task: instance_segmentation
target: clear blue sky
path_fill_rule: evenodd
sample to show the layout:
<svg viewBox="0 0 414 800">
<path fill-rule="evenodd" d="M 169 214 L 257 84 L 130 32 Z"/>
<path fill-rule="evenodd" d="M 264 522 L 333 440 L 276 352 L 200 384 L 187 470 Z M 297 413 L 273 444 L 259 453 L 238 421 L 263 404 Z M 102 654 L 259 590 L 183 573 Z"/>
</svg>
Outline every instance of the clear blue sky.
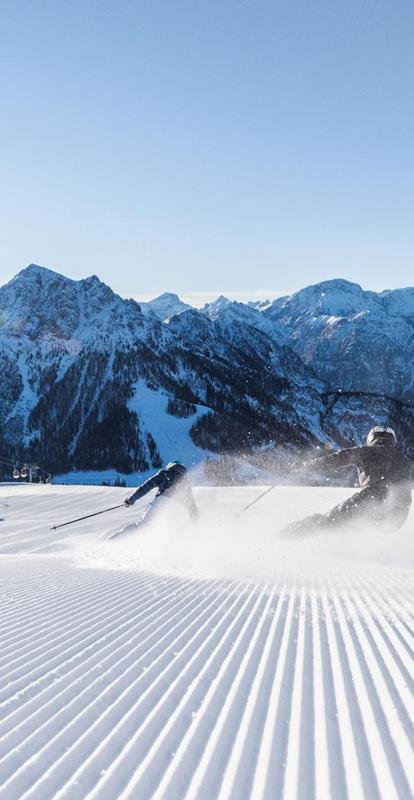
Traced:
<svg viewBox="0 0 414 800">
<path fill-rule="evenodd" d="M 295 288 L 330 277 L 344 277 L 374 289 L 414 284 L 414 7 L 412 0 L 178 0 L 5 0 L 0 5 L 0 65 L 1 99 L 0 151 L 0 283 L 32 260 L 76 278 L 95 273 L 122 294 L 242 291 Z"/>
</svg>

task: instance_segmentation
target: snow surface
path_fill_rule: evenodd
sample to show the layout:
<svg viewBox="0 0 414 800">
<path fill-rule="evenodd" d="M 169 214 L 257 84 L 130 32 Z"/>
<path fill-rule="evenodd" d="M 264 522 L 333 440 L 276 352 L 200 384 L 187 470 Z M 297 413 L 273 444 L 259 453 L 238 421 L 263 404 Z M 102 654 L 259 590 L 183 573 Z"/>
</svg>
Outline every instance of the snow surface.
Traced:
<svg viewBox="0 0 414 800">
<path fill-rule="evenodd" d="M 144 380 L 139 380 L 133 386 L 134 395 L 128 402 L 128 408 L 138 414 L 144 432 L 151 432 L 156 440 L 161 460 L 164 464 L 176 458 L 178 452 L 183 463 L 193 466 L 201 462 L 210 453 L 197 446 L 190 437 L 190 430 L 199 417 L 206 413 L 209 409 L 204 406 L 197 405 L 195 413 L 189 417 L 181 418 L 172 415 L 167 412 L 168 398 L 167 393 L 159 389 L 150 389 Z"/>
<path fill-rule="evenodd" d="M 103 487 L 19 485 L 0 486 L 1 647 L 0 652 L 0 800 L 34 800 L 92 798 L 243 800 L 307 798 L 377 798 L 405 800 L 414 796 L 414 587 L 413 513 L 400 533 L 388 538 L 362 530 L 346 537 L 332 534 L 291 542 L 277 534 L 283 524 L 313 511 L 323 511 L 346 496 L 350 489 L 278 487 L 240 517 L 234 515 L 267 487 L 201 488 L 194 490 L 201 517 L 191 528 L 174 511 L 151 527 L 111 542 L 108 535 L 138 516 L 146 501 L 52 532 L 51 525 L 123 502 L 129 490 Z"/>
</svg>

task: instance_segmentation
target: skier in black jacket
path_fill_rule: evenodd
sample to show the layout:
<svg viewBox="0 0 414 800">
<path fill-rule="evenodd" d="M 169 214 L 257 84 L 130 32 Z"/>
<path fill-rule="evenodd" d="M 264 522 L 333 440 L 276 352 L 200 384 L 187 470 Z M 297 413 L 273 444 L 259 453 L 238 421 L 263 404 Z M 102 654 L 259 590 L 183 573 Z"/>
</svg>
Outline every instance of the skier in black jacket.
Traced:
<svg viewBox="0 0 414 800">
<path fill-rule="evenodd" d="M 386 531 L 397 531 L 407 519 L 411 503 L 411 464 L 398 447 L 394 430 L 385 426 L 376 426 L 369 432 L 365 446 L 349 448 L 305 463 L 303 467 L 325 467 L 334 469 L 354 466 L 357 470 L 361 490 L 325 514 L 316 514 L 287 526 L 286 532 L 299 534 L 340 527 L 359 520 L 364 520 L 370 525 Z"/>
<path fill-rule="evenodd" d="M 156 488 L 157 492 L 153 499 L 146 507 L 138 519 L 113 534 L 111 538 L 140 526 L 154 515 L 155 510 L 159 511 L 163 506 L 167 507 L 172 499 L 185 508 L 192 520 L 198 513 L 188 476 L 187 468 L 178 461 L 173 461 L 138 487 L 132 495 L 124 501 L 126 506 L 130 506 Z"/>
</svg>

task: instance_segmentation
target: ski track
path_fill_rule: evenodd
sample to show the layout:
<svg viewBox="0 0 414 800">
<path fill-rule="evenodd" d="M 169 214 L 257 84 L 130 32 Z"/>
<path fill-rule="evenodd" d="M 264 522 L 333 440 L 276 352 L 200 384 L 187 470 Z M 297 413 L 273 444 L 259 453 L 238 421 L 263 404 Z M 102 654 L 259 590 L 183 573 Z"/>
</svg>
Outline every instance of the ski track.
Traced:
<svg viewBox="0 0 414 800">
<path fill-rule="evenodd" d="M 103 541 L 126 517 L 120 514 L 50 533 L 53 524 L 122 501 L 128 490 L 93 487 L 51 487 L 0 488 L 4 519 L 0 524 L 1 615 L 0 633 L 0 800 L 278 800 L 408 800 L 414 796 L 414 568 L 354 563 L 351 569 L 298 570 L 276 570 L 273 580 L 242 579 L 169 573 L 128 562 L 94 566 L 90 558 L 84 561 L 78 555 L 92 545 L 109 548 Z M 258 493 L 257 487 L 244 490 L 214 490 L 215 504 L 237 511 Z M 266 501 L 275 514 L 275 492 Z M 201 502 L 208 507 L 208 489 L 203 489 Z"/>
</svg>

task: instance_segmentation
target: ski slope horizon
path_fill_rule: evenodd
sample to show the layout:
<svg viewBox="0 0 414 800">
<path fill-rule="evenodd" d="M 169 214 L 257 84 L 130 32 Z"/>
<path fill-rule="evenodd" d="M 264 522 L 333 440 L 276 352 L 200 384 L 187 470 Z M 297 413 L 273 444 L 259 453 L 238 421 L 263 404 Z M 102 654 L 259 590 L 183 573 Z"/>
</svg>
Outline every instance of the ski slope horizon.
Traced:
<svg viewBox="0 0 414 800">
<path fill-rule="evenodd" d="M 286 540 L 279 533 L 284 524 L 313 512 L 324 511 L 350 494 L 350 488 L 277 487 L 240 517 L 238 513 L 267 487 L 195 487 L 200 520 L 191 525 L 172 512 L 147 528 L 109 542 L 109 535 L 139 515 L 147 500 L 52 532 L 51 526 L 121 503 L 131 490 L 110 486 L 0 485 L 0 563 L 3 605 L 0 659 L 3 681 L 0 691 L 0 800 L 68 798 L 146 798 L 221 800 L 297 798 L 409 798 L 414 796 L 414 589 L 413 511 L 401 531 L 388 537 L 362 529 L 349 535 L 325 534 L 303 540 Z"/>
</svg>

